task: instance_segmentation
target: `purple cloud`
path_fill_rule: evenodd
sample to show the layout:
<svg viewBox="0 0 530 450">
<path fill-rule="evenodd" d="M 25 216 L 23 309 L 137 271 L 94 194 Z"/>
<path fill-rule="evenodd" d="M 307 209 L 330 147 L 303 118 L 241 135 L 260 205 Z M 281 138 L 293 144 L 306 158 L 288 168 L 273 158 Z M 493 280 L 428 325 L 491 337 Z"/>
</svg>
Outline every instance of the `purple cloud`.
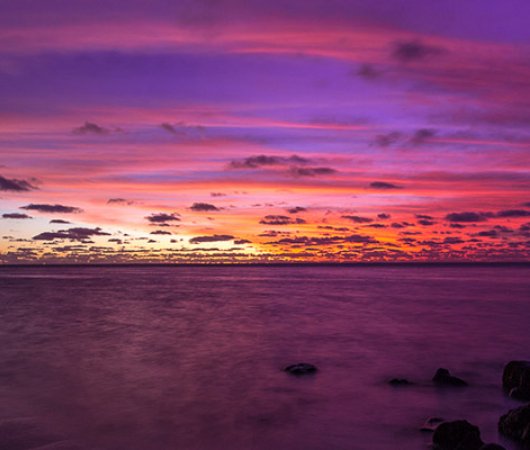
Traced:
<svg viewBox="0 0 530 450">
<path fill-rule="evenodd" d="M 295 155 L 287 157 L 278 156 L 256 155 L 240 160 L 232 161 L 230 164 L 230 168 L 235 169 L 256 169 L 265 166 L 285 165 L 300 164 L 306 164 L 310 162 L 308 159 Z"/>
<path fill-rule="evenodd" d="M 306 176 L 308 177 L 312 177 L 320 175 L 329 175 L 333 174 L 337 172 L 335 169 L 327 167 L 293 167 L 290 169 L 290 173 L 295 176 L 299 176 L 302 177 Z"/>
<path fill-rule="evenodd" d="M 425 44 L 418 40 L 414 40 L 410 41 L 396 42 L 392 52 L 392 56 L 399 61 L 405 63 L 420 61 L 446 52 L 446 50 L 442 48 Z"/>
<path fill-rule="evenodd" d="M 47 232 L 41 233 L 37 235 L 32 238 L 34 240 L 39 240 L 50 241 L 60 239 L 65 239 L 73 241 L 85 242 L 89 240 L 90 237 L 95 236 L 107 236 L 111 234 L 103 231 L 99 227 L 95 228 L 80 228 L 73 228 L 66 230 L 62 230 L 55 232 Z"/>
<path fill-rule="evenodd" d="M 6 213 L 1 216 L 5 219 L 32 219 L 32 217 L 25 214 L 17 213 Z"/>
<path fill-rule="evenodd" d="M 0 176 L 0 191 L 6 191 L 21 192 L 33 190 L 38 189 L 27 181 L 15 179 L 10 179 Z"/>
<path fill-rule="evenodd" d="M 109 130 L 91 122 L 85 122 L 84 125 L 73 129 L 73 133 L 79 135 L 106 135 L 110 133 L 110 130 Z"/>
<path fill-rule="evenodd" d="M 446 215 L 446 220 L 453 222 L 481 222 L 486 221 L 488 217 L 492 217 L 488 213 L 466 212 L 462 212 L 460 213 L 451 213 Z"/>
<path fill-rule="evenodd" d="M 145 218 L 150 222 L 154 224 L 160 224 L 168 222 L 179 221 L 181 220 L 177 215 L 176 213 L 169 214 L 165 213 L 160 213 L 156 214 L 154 213 L 150 215 Z"/>
<path fill-rule="evenodd" d="M 218 242 L 229 241 L 234 239 L 234 236 L 230 235 L 212 235 L 208 236 L 198 236 L 194 237 L 189 240 L 190 243 L 195 244 L 214 242 Z"/>
<path fill-rule="evenodd" d="M 373 222 L 373 219 L 365 217 L 353 215 L 342 215 L 341 217 L 345 219 L 347 219 L 355 223 L 369 223 Z"/>
<path fill-rule="evenodd" d="M 370 187 L 374 189 L 385 190 L 401 189 L 401 187 L 392 183 L 384 182 L 380 181 L 377 181 L 370 183 Z"/>
<path fill-rule="evenodd" d="M 58 204 L 31 204 L 24 206 L 20 207 L 20 209 L 31 210 L 46 213 L 67 213 L 65 214 L 74 213 L 79 213 L 83 211 L 81 208 L 71 206 L 67 206 Z"/>
<path fill-rule="evenodd" d="M 193 203 L 193 205 L 189 208 L 193 211 L 198 212 L 213 212 L 221 210 L 213 204 L 198 202 L 197 203 Z"/>
<path fill-rule="evenodd" d="M 273 225 L 284 225 L 299 224 L 303 224 L 307 222 L 300 218 L 293 218 L 288 216 L 282 215 L 268 215 L 259 221 L 260 224 Z"/>
</svg>

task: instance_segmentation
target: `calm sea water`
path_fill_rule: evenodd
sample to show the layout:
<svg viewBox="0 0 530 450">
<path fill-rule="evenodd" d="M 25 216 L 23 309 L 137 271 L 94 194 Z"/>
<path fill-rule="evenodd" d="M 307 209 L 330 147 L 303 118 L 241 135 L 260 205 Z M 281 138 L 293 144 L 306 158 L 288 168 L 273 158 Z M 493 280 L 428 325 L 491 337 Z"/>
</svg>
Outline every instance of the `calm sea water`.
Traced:
<svg viewBox="0 0 530 450">
<path fill-rule="evenodd" d="M 456 419 L 465 418 L 480 426 L 484 440 L 501 442 L 509 449 L 515 448 L 496 434 L 498 416 L 519 403 L 505 397 L 499 387 L 503 365 L 511 359 L 530 359 L 530 267 L 110 267 L 0 268 L 0 450 L 17 450 L 65 439 L 61 449 L 140 450 L 294 449 L 315 450 L 426 449 L 432 437 L 418 430 L 428 416 Z M 465 390 L 435 389 L 429 381 L 438 367 L 445 367 L 472 384 Z M 317 375 L 299 379 L 282 372 L 283 366 L 300 361 L 314 363 L 321 369 Z M 417 382 L 417 386 L 395 389 L 385 383 L 392 377 L 405 377 Z"/>
</svg>

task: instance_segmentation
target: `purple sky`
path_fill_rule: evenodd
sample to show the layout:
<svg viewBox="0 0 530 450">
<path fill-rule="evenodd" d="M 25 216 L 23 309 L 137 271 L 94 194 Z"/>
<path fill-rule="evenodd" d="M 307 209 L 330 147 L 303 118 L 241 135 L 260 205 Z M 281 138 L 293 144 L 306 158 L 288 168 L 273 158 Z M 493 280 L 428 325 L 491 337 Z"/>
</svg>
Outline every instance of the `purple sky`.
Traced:
<svg viewBox="0 0 530 450">
<path fill-rule="evenodd" d="M 0 262 L 69 261 L 201 261 L 530 260 L 530 3 L 526 1 L 299 1 L 118 1 L 0 0 Z"/>
</svg>

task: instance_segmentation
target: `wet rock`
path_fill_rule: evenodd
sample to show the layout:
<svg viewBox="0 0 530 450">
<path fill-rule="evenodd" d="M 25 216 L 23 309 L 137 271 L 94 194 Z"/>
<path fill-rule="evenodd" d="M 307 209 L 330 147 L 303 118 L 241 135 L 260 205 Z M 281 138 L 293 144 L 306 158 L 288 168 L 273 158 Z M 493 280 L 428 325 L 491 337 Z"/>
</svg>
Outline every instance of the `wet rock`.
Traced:
<svg viewBox="0 0 530 450">
<path fill-rule="evenodd" d="M 450 374 L 449 370 L 443 368 L 439 368 L 432 379 L 433 382 L 439 386 L 446 386 L 461 387 L 468 386 L 468 383 L 461 379 Z"/>
<path fill-rule="evenodd" d="M 409 380 L 402 378 L 394 378 L 390 380 L 389 380 L 388 384 L 392 386 L 407 386 L 413 384 Z"/>
<path fill-rule="evenodd" d="M 482 440 L 481 440 L 479 428 L 471 424 L 465 420 L 457 420 L 459 421 L 445 422 L 439 425 L 434 432 L 432 440 L 433 444 L 433 450 L 480 450 L 484 444 Z"/>
<path fill-rule="evenodd" d="M 431 417 L 426 420 L 424 424 L 420 429 L 420 431 L 427 432 L 434 432 L 439 425 L 444 422 L 444 419 L 439 417 Z"/>
<path fill-rule="evenodd" d="M 38 425 L 27 419 L 19 419 L 0 422 L 0 449 L 13 450 L 24 450 L 46 445 L 61 440 L 58 436 L 52 435 Z"/>
<path fill-rule="evenodd" d="M 485 444 L 482 448 L 481 446 L 480 450 L 506 450 L 505 447 L 502 446 L 498 444 L 492 443 L 488 444 Z"/>
<path fill-rule="evenodd" d="M 530 404 L 511 410 L 500 418 L 498 426 L 500 432 L 510 438 L 522 444 L 526 448 L 530 448 Z"/>
<path fill-rule="evenodd" d="M 298 376 L 303 375 L 313 374 L 317 372 L 317 367 L 311 364 L 305 363 L 299 363 L 291 365 L 290 365 L 284 368 L 284 371 L 290 374 Z"/>
<path fill-rule="evenodd" d="M 510 361 L 505 367 L 503 373 L 503 388 L 508 392 L 511 397 L 522 400 L 530 400 L 530 361 Z"/>
</svg>

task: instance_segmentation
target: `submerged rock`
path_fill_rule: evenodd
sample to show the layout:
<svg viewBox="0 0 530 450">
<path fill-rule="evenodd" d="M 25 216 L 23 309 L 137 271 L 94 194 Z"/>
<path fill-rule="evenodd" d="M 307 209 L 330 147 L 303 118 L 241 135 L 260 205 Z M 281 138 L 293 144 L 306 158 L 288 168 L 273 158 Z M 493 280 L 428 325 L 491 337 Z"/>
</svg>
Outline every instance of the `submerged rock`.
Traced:
<svg viewBox="0 0 530 450">
<path fill-rule="evenodd" d="M 468 383 L 461 379 L 450 374 L 449 370 L 443 368 L 439 368 L 432 379 L 434 383 L 440 386 L 446 386 L 461 387 L 468 386 Z"/>
<path fill-rule="evenodd" d="M 459 421 L 445 422 L 439 425 L 434 432 L 432 440 L 434 450 L 480 450 L 484 443 L 481 439 L 480 435 L 480 431 L 478 427 L 473 425 L 465 420 L 457 420 Z"/>
<path fill-rule="evenodd" d="M 439 417 L 431 417 L 426 420 L 424 424 L 420 429 L 420 431 L 429 432 L 434 432 L 439 425 L 444 422 L 444 419 Z"/>
<path fill-rule="evenodd" d="M 511 410 L 500 418 L 498 426 L 499 432 L 522 444 L 526 448 L 530 448 L 530 404 Z"/>
<path fill-rule="evenodd" d="M 503 387 L 511 397 L 522 400 L 530 400 L 530 361 L 510 361 L 505 367 L 503 373 Z"/>
<path fill-rule="evenodd" d="M 290 365 L 284 368 L 284 371 L 290 374 L 300 376 L 300 375 L 304 375 L 313 374 L 317 372 L 317 367 L 311 364 L 305 363 L 298 363 L 296 364 Z"/>
<path fill-rule="evenodd" d="M 389 385 L 394 386 L 407 386 L 413 384 L 409 380 L 402 378 L 394 378 L 388 381 L 388 383 Z"/>
</svg>

